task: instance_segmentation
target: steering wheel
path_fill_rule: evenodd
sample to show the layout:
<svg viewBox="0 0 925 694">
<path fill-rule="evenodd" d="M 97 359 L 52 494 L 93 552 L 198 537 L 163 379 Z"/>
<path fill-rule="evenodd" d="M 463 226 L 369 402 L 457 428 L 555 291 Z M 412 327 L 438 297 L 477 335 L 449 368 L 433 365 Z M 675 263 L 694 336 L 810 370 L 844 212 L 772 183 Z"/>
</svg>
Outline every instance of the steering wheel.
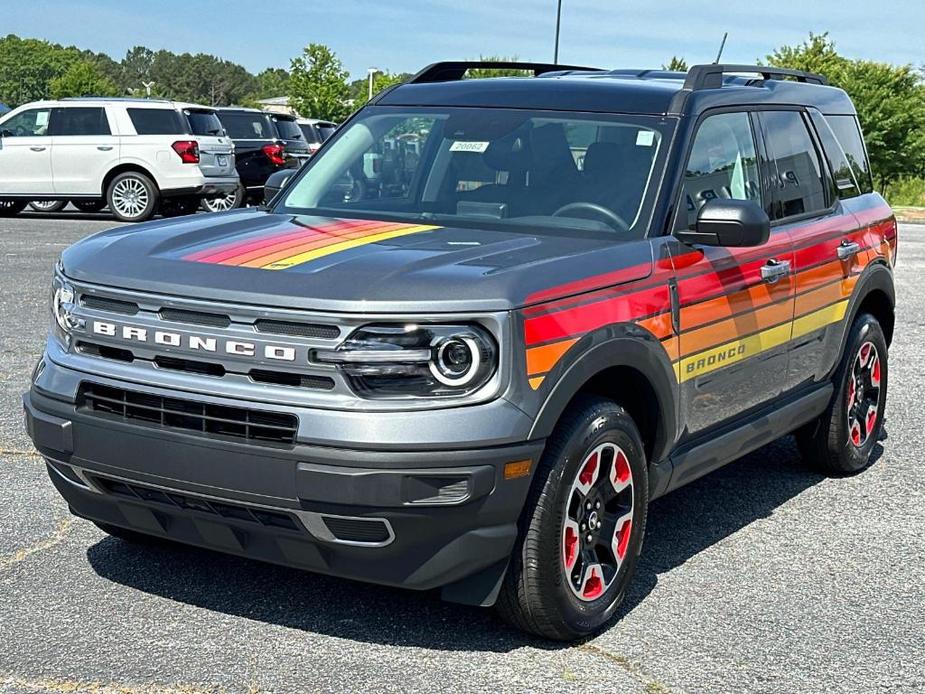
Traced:
<svg viewBox="0 0 925 694">
<path fill-rule="evenodd" d="M 563 216 L 570 216 L 566 213 L 578 210 L 585 210 L 604 219 L 605 223 L 614 228 L 620 231 L 625 231 L 629 230 L 630 226 L 622 217 L 610 209 L 601 205 L 596 203 L 579 201 L 567 204 L 561 207 L 554 212 L 552 216 L 556 217 Z"/>
</svg>

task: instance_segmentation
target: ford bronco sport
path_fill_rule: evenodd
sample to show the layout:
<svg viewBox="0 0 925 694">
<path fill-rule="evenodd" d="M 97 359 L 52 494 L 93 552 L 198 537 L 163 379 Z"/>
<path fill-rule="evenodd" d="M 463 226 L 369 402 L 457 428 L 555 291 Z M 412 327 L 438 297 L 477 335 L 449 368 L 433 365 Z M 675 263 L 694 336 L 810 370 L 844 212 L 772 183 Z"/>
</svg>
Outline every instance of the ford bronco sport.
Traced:
<svg viewBox="0 0 925 694">
<path fill-rule="evenodd" d="M 496 63 L 440 63 L 376 98 L 348 121 L 275 198 L 272 207 L 118 228 L 85 239 L 65 251 L 54 277 L 51 333 L 24 400 L 28 430 L 72 512 L 122 539 L 154 536 L 333 575 L 416 589 L 439 589 L 448 601 L 497 606 L 509 622 L 554 640 L 577 638 L 604 625 L 620 604 L 640 553 L 650 501 L 792 431 L 807 462 L 833 475 L 857 473 L 868 465 L 883 428 L 894 305 L 895 218 L 873 186 L 855 110 L 845 93 L 814 75 L 768 67 L 703 65 L 685 74 L 514 64 L 535 76 L 465 80 L 465 70 Z"/>
</svg>

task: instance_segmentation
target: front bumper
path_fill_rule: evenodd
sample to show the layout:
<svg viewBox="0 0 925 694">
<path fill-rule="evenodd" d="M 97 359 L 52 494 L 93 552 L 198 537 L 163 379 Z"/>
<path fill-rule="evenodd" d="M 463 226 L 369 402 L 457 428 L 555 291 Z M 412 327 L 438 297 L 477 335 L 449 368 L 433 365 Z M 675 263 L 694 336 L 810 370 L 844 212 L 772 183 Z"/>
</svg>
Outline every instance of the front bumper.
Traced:
<svg viewBox="0 0 925 694">
<path fill-rule="evenodd" d="M 530 476 L 505 480 L 504 467 L 509 462 L 539 459 L 543 442 L 446 450 L 435 448 L 407 450 L 320 446 L 302 442 L 286 447 L 261 445 L 167 427 L 103 417 L 87 409 L 70 393 L 50 392 L 37 385 L 23 397 L 27 432 L 49 465 L 50 478 L 76 515 L 153 535 L 257 559 L 363 581 L 423 590 L 441 588 L 446 599 L 475 604 L 491 604 L 517 535 L 517 523 L 530 483 Z M 82 380 L 86 377 L 50 362 L 38 384 L 61 383 L 64 373 Z"/>
</svg>

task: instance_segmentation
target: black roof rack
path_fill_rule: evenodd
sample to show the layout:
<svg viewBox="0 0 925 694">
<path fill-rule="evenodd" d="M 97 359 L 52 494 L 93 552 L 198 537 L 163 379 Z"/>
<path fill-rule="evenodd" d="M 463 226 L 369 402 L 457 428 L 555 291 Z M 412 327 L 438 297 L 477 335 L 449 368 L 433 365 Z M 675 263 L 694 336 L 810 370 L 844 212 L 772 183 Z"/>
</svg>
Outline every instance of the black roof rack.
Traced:
<svg viewBox="0 0 925 694">
<path fill-rule="evenodd" d="M 821 75 L 798 70 L 766 66 L 725 64 L 703 64 L 691 66 L 688 71 L 683 87 L 692 91 L 722 87 L 724 75 L 731 73 L 753 73 L 761 75 L 766 80 L 788 77 L 795 78 L 798 82 L 822 85 L 828 85 L 827 79 Z"/>
<path fill-rule="evenodd" d="M 432 64 L 426 67 L 409 79 L 405 84 L 415 84 L 454 81 L 461 80 L 468 69 L 513 69 L 531 72 L 536 76 L 551 72 L 572 71 L 592 71 L 599 72 L 604 70 L 599 68 L 543 63 L 495 61 L 445 61 Z"/>
</svg>

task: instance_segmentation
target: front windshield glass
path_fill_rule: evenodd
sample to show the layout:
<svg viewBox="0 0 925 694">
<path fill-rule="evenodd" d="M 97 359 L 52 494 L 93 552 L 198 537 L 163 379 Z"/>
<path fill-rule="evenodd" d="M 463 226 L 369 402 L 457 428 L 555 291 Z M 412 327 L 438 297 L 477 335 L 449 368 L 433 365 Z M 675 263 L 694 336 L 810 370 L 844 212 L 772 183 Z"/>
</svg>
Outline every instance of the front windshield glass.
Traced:
<svg viewBox="0 0 925 694">
<path fill-rule="evenodd" d="M 426 220 L 443 225 L 474 225 L 515 229 L 524 225 L 559 230 L 587 230 L 643 236 L 671 132 L 671 122 L 658 116 L 607 115 L 496 109 L 456 108 L 402 109 L 381 107 L 370 108 L 337 133 L 336 139 L 314 159 L 281 204 L 289 212 L 344 217 Z"/>
</svg>

